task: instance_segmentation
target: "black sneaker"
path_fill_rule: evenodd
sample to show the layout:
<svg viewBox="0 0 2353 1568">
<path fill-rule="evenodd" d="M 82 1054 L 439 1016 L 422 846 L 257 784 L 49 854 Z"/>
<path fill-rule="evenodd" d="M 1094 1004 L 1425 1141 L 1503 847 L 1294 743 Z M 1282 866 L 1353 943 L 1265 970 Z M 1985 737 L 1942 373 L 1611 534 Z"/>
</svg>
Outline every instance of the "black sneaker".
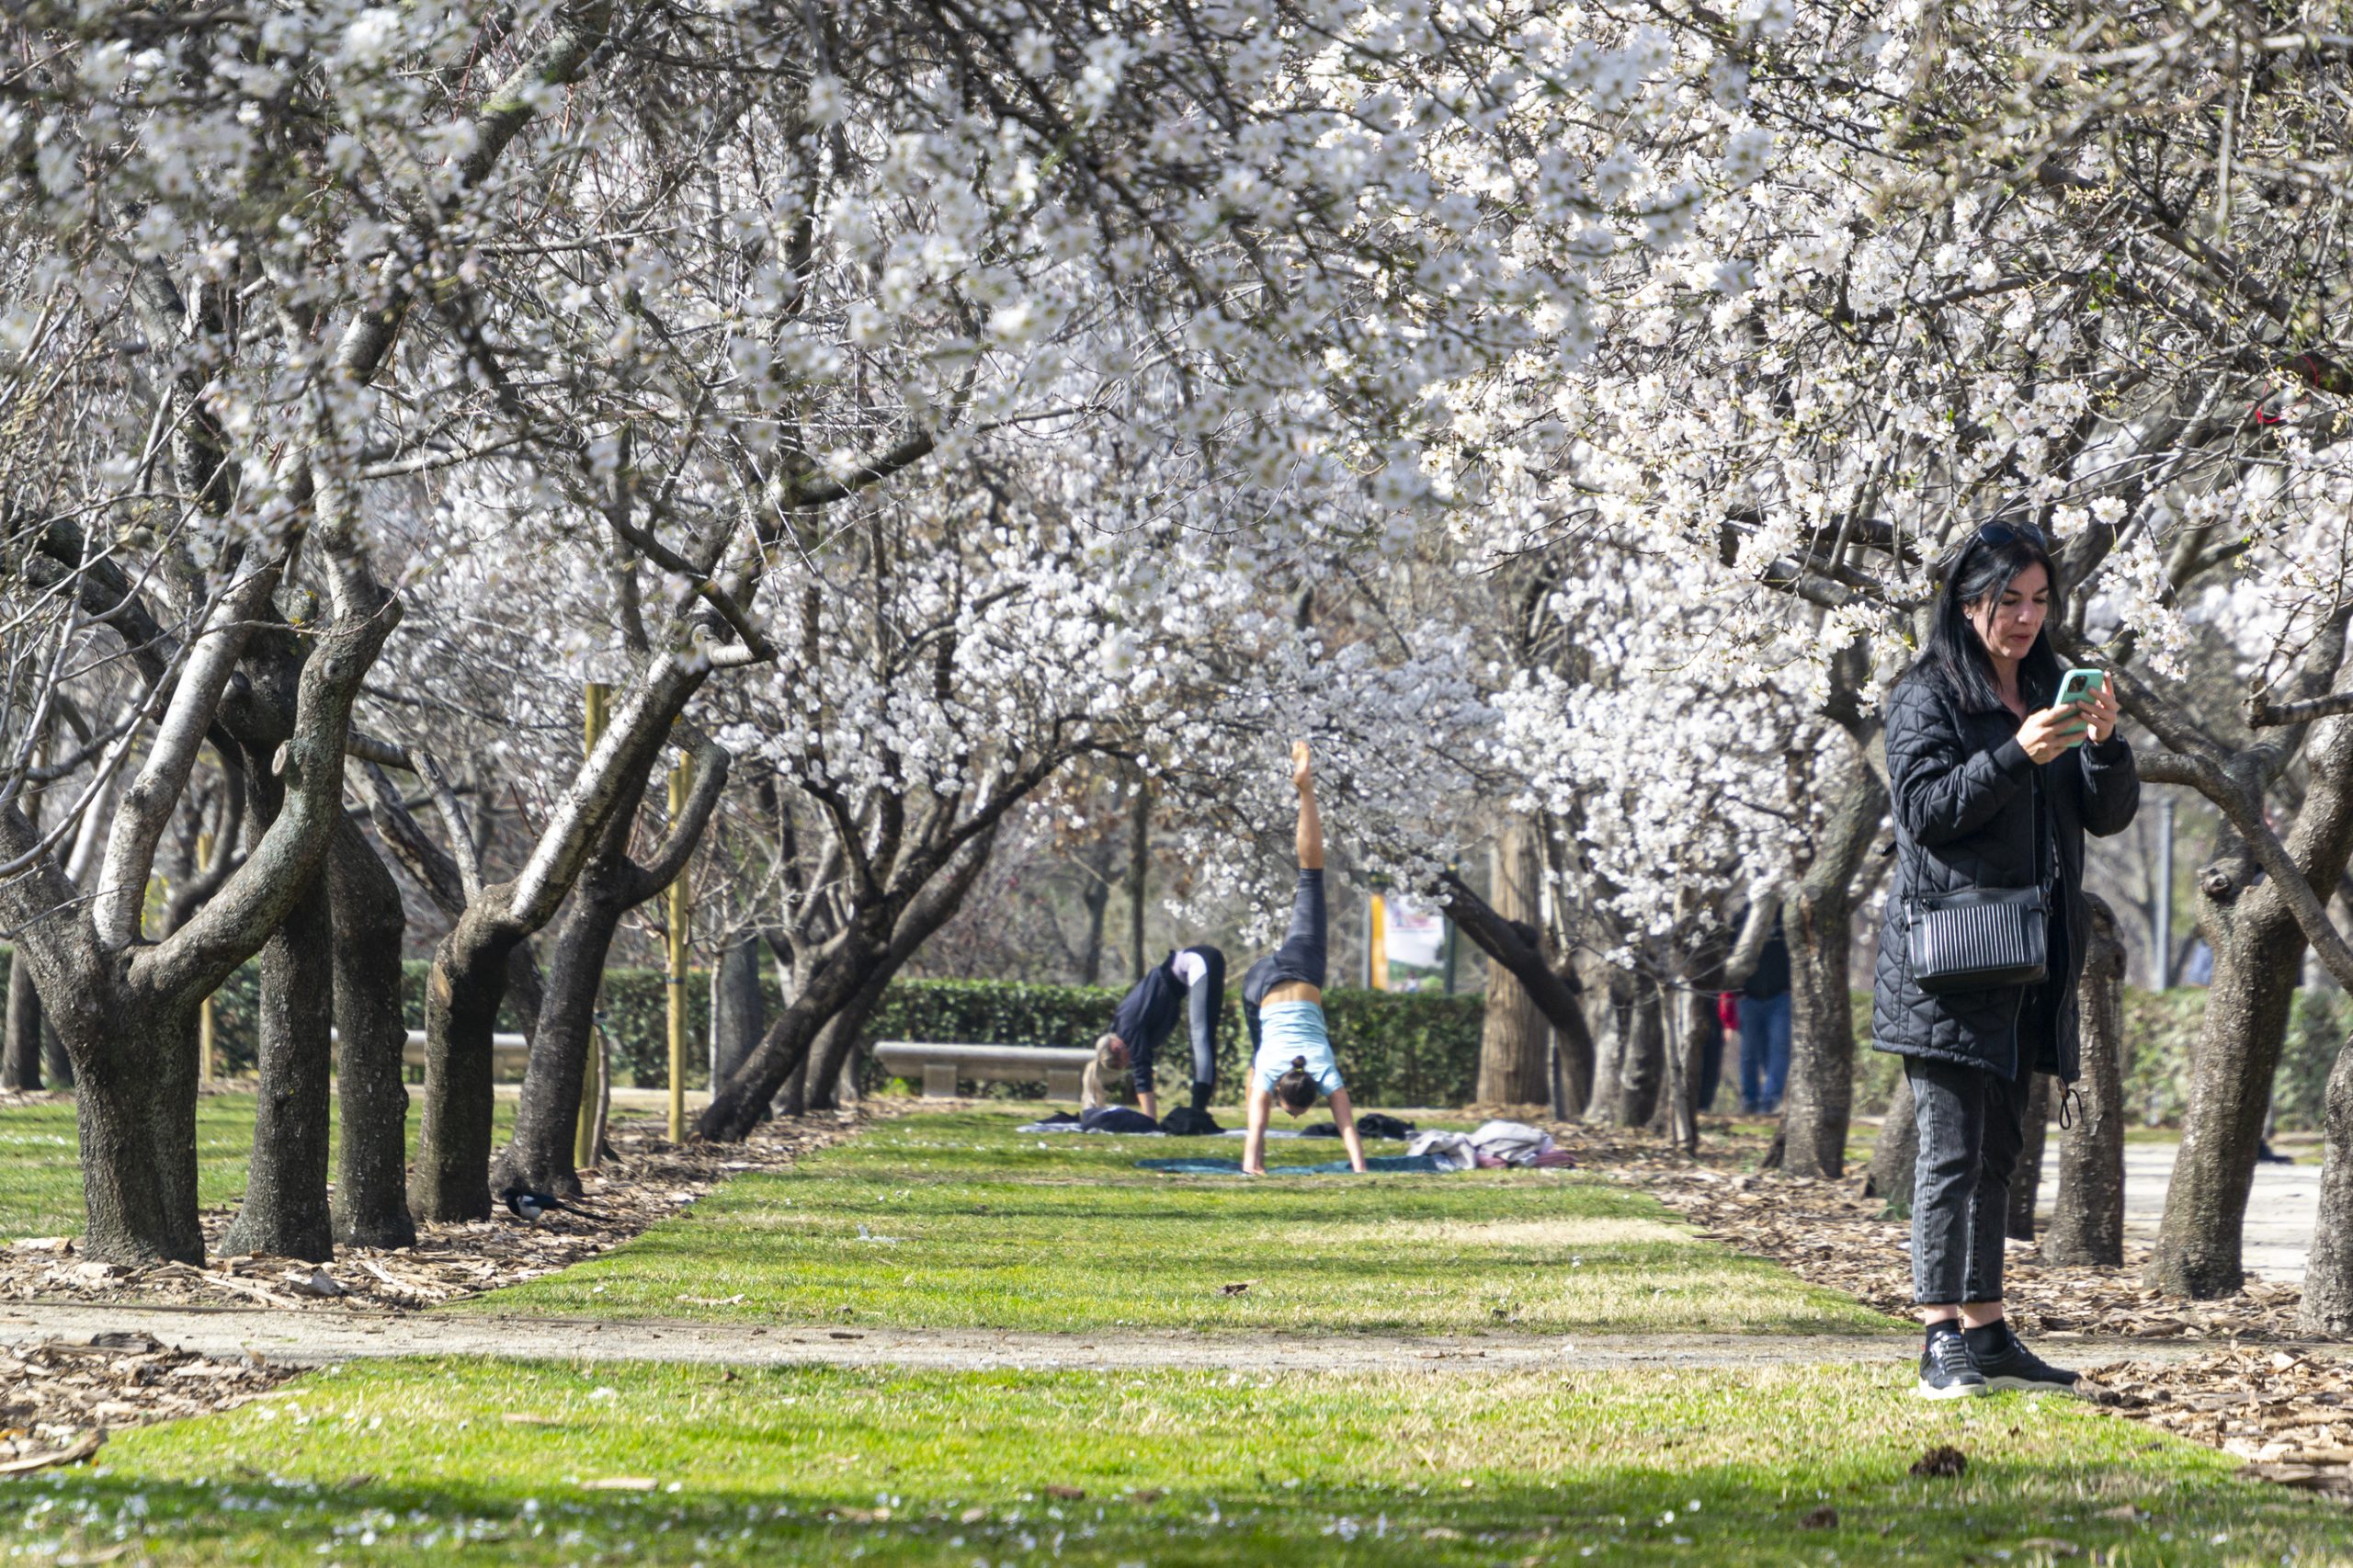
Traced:
<svg viewBox="0 0 2353 1568">
<path fill-rule="evenodd" d="M 1938 1333 L 1927 1337 L 1920 1360 L 1917 1391 L 1922 1397 L 1938 1400 L 1981 1396 L 1990 1392 L 1986 1378 L 1979 1371 L 1959 1331 Z"/>
<path fill-rule="evenodd" d="M 1972 1331 L 1963 1342 L 1972 1361 L 1991 1390 L 2031 1391 L 2074 1392 L 2081 1374 L 2052 1367 L 2027 1349 L 2004 1321 Z"/>
</svg>

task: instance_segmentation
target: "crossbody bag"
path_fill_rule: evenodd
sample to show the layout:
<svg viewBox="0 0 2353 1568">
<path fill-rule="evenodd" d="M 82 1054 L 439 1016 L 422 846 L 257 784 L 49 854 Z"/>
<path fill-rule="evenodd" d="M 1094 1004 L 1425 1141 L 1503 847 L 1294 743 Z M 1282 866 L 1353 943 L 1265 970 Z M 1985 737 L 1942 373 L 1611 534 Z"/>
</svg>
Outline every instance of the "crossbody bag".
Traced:
<svg viewBox="0 0 2353 1568">
<path fill-rule="evenodd" d="M 1929 898 L 1914 897 L 1907 936 L 1907 953 L 1913 983 L 1930 994 L 2033 985 L 2048 978 L 2049 917 L 2055 878 L 2046 838 L 2038 767 L 2030 777 L 2038 858 L 2046 871 L 2042 882 L 2029 888 L 1973 888 Z"/>
</svg>

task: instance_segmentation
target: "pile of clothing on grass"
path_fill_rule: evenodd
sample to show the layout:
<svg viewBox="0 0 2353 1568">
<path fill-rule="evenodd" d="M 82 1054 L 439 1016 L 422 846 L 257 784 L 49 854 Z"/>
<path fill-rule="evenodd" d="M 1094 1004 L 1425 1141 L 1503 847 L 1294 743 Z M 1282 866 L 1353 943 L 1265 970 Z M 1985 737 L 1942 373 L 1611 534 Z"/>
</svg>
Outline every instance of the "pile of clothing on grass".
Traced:
<svg viewBox="0 0 2353 1568">
<path fill-rule="evenodd" d="M 1444 1168 L 1458 1170 L 1476 1168 L 1574 1168 L 1577 1161 L 1568 1151 L 1557 1148 L 1550 1133 L 1525 1123 L 1496 1118 L 1466 1133 L 1436 1128 L 1418 1132 L 1408 1146 L 1407 1155 L 1428 1155 L 1444 1162 Z"/>
</svg>

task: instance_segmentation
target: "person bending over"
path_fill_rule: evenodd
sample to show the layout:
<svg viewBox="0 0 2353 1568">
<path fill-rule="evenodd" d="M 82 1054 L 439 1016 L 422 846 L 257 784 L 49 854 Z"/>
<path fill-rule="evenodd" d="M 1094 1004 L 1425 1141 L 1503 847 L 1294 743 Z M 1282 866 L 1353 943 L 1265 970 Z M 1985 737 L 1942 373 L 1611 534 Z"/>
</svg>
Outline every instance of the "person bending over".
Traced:
<svg viewBox="0 0 2353 1568">
<path fill-rule="evenodd" d="M 1149 971 L 1130 990 L 1115 1012 L 1111 1030 L 1096 1040 L 1096 1069 L 1089 1074 L 1129 1068 L 1141 1112 L 1158 1119 L 1154 1072 L 1157 1052 L 1181 1016 L 1188 1019 L 1192 1056 L 1191 1108 L 1197 1112 L 1206 1111 L 1215 1088 L 1216 1055 L 1224 990 L 1225 964 L 1222 951 L 1213 946 L 1199 945 L 1174 951 Z"/>
<path fill-rule="evenodd" d="M 1353 1170 L 1365 1172 L 1365 1157 L 1347 1094 L 1332 1051 L 1321 996 L 1327 966 L 1323 844 L 1307 743 L 1298 741 L 1292 747 L 1293 781 L 1300 799 L 1295 846 L 1300 869 L 1290 930 L 1276 952 L 1253 963 L 1243 983 L 1244 1012 L 1255 1051 L 1247 1102 L 1247 1131 L 1243 1168 L 1246 1175 L 1265 1175 L 1264 1152 L 1272 1105 L 1279 1100 L 1294 1118 L 1313 1107 L 1319 1094 L 1328 1097 Z"/>
</svg>

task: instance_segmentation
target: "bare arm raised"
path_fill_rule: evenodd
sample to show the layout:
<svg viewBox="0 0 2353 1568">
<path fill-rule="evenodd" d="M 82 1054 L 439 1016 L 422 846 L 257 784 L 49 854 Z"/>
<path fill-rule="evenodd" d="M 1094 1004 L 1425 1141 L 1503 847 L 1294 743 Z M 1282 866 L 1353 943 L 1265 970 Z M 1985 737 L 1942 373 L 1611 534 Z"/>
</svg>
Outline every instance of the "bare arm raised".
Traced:
<svg viewBox="0 0 2353 1568">
<path fill-rule="evenodd" d="M 1313 784 L 1309 744 L 1302 740 L 1292 744 L 1293 781 L 1300 800 L 1296 836 L 1297 863 L 1303 869 L 1322 869 L 1324 866 L 1324 843 Z"/>
</svg>

